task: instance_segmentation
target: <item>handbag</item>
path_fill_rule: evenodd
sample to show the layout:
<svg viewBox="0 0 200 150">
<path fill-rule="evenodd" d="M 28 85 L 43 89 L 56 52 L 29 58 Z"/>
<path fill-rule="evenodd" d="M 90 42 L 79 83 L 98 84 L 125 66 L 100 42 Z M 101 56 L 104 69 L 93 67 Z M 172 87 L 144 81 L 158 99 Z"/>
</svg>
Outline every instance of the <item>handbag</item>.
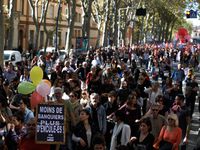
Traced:
<svg viewBox="0 0 200 150">
<path fill-rule="evenodd" d="M 145 145 L 139 144 L 138 143 L 135 149 L 136 150 L 147 150 Z"/>
<path fill-rule="evenodd" d="M 161 140 L 159 144 L 159 150 L 171 150 L 173 146 L 173 144 L 169 142 L 162 140 Z"/>
<path fill-rule="evenodd" d="M 156 78 L 156 74 L 154 74 L 150 77 L 155 78 Z"/>
</svg>

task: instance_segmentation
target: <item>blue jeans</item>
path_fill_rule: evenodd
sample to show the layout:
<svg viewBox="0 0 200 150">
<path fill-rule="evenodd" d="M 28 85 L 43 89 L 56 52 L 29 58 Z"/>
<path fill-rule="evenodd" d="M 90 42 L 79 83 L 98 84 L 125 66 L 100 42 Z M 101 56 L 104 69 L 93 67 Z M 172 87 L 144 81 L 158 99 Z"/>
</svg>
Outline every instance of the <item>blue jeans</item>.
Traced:
<svg viewBox="0 0 200 150">
<path fill-rule="evenodd" d="M 49 70 L 51 70 L 51 61 L 46 61 L 46 68 Z"/>
<path fill-rule="evenodd" d="M 145 59 L 144 62 L 147 70 L 148 66 L 148 59 Z"/>
</svg>

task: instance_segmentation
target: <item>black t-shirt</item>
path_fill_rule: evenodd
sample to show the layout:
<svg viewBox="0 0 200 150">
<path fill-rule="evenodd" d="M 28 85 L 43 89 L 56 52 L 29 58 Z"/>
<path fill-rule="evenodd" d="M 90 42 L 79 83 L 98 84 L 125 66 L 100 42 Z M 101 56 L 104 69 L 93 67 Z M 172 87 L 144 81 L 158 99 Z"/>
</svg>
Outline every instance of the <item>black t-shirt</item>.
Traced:
<svg viewBox="0 0 200 150">
<path fill-rule="evenodd" d="M 126 102 L 128 97 L 131 93 L 132 92 L 128 89 L 125 90 L 121 89 L 118 94 L 118 95 L 120 102 L 120 106 L 121 106 Z"/>
<path fill-rule="evenodd" d="M 187 123 L 186 118 L 189 117 L 190 117 L 190 112 L 188 108 L 184 105 L 185 106 L 179 107 L 179 108 L 177 112 L 176 113 L 178 117 L 179 125 L 179 126 L 182 130 L 182 138 L 184 138 L 186 134 Z"/>
<path fill-rule="evenodd" d="M 99 93 L 99 90 L 101 86 L 101 82 L 98 80 L 94 82 L 91 80 L 90 79 L 88 86 L 88 88 L 89 94 L 94 93 Z"/>
<path fill-rule="evenodd" d="M 198 87 L 198 83 L 194 82 L 195 83 L 189 82 L 188 81 L 187 86 L 189 86 L 193 88 Z M 197 95 L 197 91 L 193 91 L 192 89 L 190 97 L 195 97 Z"/>
</svg>

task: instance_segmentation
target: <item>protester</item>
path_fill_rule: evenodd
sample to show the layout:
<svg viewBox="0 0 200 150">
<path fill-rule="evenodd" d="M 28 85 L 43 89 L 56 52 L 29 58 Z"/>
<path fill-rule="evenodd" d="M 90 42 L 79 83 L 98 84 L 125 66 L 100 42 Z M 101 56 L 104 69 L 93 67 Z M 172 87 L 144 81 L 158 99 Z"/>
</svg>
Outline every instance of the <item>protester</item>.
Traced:
<svg viewBox="0 0 200 150">
<path fill-rule="evenodd" d="M 37 121 L 36 118 L 32 118 L 28 120 L 26 130 L 27 130 L 27 134 L 23 135 L 21 138 L 18 146 L 17 149 L 22 150 L 50 150 L 50 145 L 48 144 L 36 144 L 35 141 L 35 135 L 36 125 Z"/>
<path fill-rule="evenodd" d="M 122 110 L 119 110 L 115 111 L 113 116 L 113 120 L 116 122 L 114 127 L 112 136 L 111 141 L 111 145 L 110 150 L 115 150 L 116 147 L 120 145 L 127 145 L 130 138 L 131 134 L 130 135 L 131 131 L 130 127 L 127 123 L 126 125 L 126 119 L 125 115 Z"/>
<path fill-rule="evenodd" d="M 99 131 L 98 126 L 97 127 L 93 121 L 93 120 L 89 111 L 84 109 L 80 111 L 80 120 L 73 129 L 72 139 L 75 143 L 76 141 L 75 148 L 72 150 L 90 150 L 92 147 L 92 139 L 93 139 L 95 135 L 97 135 Z"/>
<path fill-rule="evenodd" d="M 128 144 L 129 150 L 141 149 L 154 150 L 153 147 L 154 139 L 155 139 L 153 135 L 150 133 L 152 128 L 150 119 L 148 118 L 144 118 L 141 122 L 140 126 L 140 130 L 137 134 L 136 136 L 132 137 L 131 138 Z"/>
<path fill-rule="evenodd" d="M 182 132 L 180 128 L 178 126 L 179 123 L 178 118 L 176 114 L 171 114 L 168 116 L 168 120 L 167 125 L 162 127 L 160 134 L 158 138 L 158 140 L 155 144 L 156 146 L 159 145 L 159 149 L 167 149 L 178 150 L 179 145 L 181 141 L 182 136 Z"/>
</svg>

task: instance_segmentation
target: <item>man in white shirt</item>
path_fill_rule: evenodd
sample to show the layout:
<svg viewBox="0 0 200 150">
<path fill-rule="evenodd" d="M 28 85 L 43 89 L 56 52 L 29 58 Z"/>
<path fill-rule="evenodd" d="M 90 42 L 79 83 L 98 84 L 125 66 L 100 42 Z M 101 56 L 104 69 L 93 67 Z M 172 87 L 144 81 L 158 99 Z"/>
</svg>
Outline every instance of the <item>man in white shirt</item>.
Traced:
<svg viewBox="0 0 200 150">
<path fill-rule="evenodd" d="M 65 71 L 69 72 L 67 73 L 74 72 L 74 69 L 70 66 L 70 62 L 69 61 L 65 61 L 65 66 L 62 70 L 62 72 Z"/>
</svg>

